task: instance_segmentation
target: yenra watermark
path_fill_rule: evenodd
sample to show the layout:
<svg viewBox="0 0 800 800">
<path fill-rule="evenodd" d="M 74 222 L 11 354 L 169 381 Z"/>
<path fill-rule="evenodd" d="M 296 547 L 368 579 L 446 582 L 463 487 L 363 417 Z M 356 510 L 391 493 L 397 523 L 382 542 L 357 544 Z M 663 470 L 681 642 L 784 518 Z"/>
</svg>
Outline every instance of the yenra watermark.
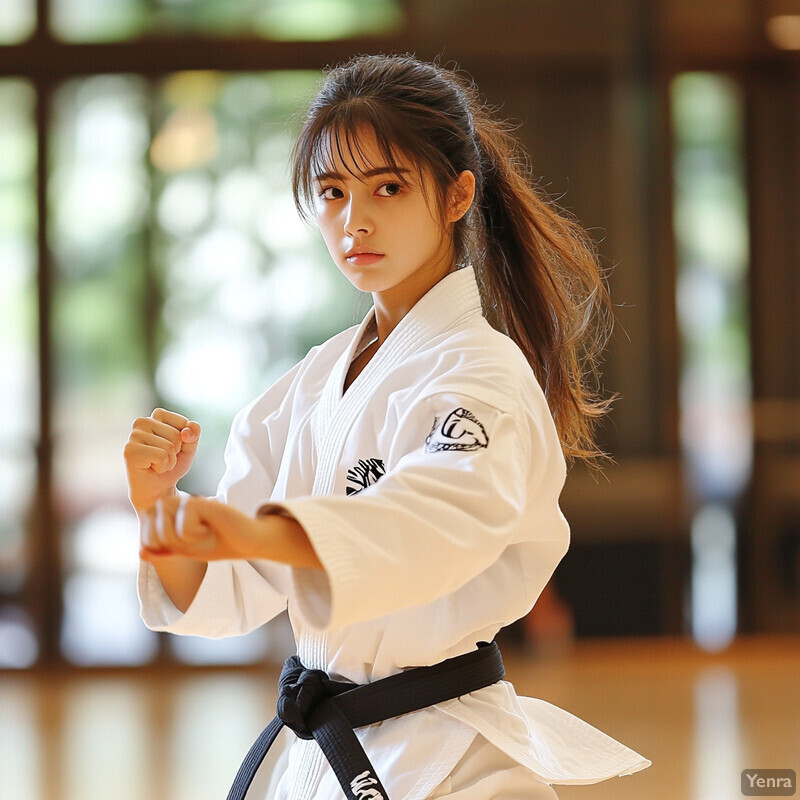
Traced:
<svg viewBox="0 0 800 800">
<path fill-rule="evenodd" d="M 795 771 L 788 769 L 744 769 L 741 774 L 741 793 L 746 796 L 769 796 L 773 797 L 784 796 L 793 796 L 796 791 L 797 784 Z"/>
</svg>

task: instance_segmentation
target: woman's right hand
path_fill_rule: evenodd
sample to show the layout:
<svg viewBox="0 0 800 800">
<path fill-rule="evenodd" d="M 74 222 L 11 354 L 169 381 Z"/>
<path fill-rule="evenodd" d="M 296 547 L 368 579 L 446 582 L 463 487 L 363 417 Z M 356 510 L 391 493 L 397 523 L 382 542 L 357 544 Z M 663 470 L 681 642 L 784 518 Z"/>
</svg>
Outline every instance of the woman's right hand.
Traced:
<svg viewBox="0 0 800 800">
<path fill-rule="evenodd" d="M 150 417 L 136 419 L 123 451 L 129 489 L 129 499 L 138 513 L 153 506 L 160 498 L 174 494 L 177 482 L 188 472 L 196 452 L 201 431 L 200 425 L 176 413 L 157 407 Z"/>
</svg>

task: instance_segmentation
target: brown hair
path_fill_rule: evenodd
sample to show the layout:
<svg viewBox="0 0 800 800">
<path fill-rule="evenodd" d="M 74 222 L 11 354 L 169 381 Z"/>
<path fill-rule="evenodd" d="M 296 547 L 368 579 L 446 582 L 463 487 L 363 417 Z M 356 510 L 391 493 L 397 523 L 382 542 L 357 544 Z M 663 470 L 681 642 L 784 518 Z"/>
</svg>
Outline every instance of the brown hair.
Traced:
<svg viewBox="0 0 800 800">
<path fill-rule="evenodd" d="M 594 422 L 607 412 L 610 401 L 597 395 L 598 361 L 610 327 L 610 301 L 594 243 L 578 223 L 533 187 L 528 159 L 514 135 L 480 102 L 474 82 L 457 73 L 409 56 L 361 55 L 327 72 L 318 93 L 310 105 L 292 156 L 294 198 L 301 215 L 313 196 L 314 176 L 324 171 L 334 149 L 345 163 L 365 161 L 358 139 L 358 129 L 371 129 L 388 167 L 396 167 L 396 153 L 401 153 L 433 177 L 439 208 L 443 208 L 455 178 L 467 169 L 476 177 L 476 196 L 471 211 L 453 227 L 457 260 L 474 264 L 485 315 L 494 327 L 509 336 L 521 348 L 545 392 L 566 457 L 591 461 L 602 455 L 594 441 Z"/>
</svg>

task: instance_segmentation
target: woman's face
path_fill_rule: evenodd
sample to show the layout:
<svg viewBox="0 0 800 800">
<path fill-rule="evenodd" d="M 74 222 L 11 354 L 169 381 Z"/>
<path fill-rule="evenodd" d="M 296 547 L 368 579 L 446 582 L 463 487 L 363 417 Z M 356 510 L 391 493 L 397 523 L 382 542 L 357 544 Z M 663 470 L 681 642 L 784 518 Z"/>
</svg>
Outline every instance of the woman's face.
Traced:
<svg viewBox="0 0 800 800">
<path fill-rule="evenodd" d="M 385 163 L 373 132 L 368 128 L 358 132 L 359 153 L 357 157 L 339 153 L 337 147 L 328 148 L 332 155 L 323 173 L 315 176 L 315 206 L 316 218 L 331 257 L 345 276 L 359 290 L 379 295 L 384 302 L 411 304 L 454 268 L 455 258 L 452 237 L 452 225 L 470 206 L 456 212 L 453 204 L 448 203 L 449 214 L 439 212 L 433 180 L 421 173 L 415 165 L 398 152 L 394 169 Z M 462 173 L 467 183 L 473 182 L 471 173 Z"/>
</svg>

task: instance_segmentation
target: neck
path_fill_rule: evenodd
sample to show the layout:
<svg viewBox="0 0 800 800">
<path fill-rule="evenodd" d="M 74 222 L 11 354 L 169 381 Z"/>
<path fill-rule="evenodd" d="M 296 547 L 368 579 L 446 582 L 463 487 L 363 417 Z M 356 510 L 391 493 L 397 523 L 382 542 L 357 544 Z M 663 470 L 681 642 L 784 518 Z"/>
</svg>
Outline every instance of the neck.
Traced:
<svg viewBox="0 0 800 800">
<path fill-rule="evenodd" d="M 457 267 L 453 259 L 449 259 L 447 268 L 440 265 L 431 269 L 424 275 L 414 274 L 400 284 L 384 291 L 372 293 L 379 344 L 383 342 L 406 315 L 429 290 L 447 275 L 455 271 Z"/>
</svg>

